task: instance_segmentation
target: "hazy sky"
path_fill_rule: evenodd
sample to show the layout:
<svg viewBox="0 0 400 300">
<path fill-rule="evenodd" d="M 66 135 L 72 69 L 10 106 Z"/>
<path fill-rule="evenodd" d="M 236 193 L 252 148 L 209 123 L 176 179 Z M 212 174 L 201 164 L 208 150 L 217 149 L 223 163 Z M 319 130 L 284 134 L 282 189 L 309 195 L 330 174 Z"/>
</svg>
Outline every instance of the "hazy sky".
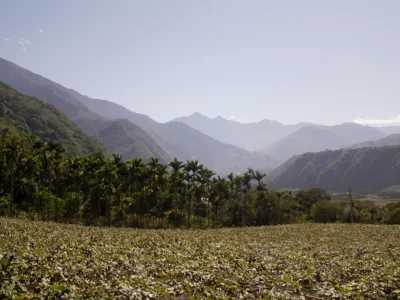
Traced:
<svg viewBox="0 0 400 300">
<path fill-rule="evenodd" d="M 196 111 L 211 117 L 218 115 L 235 118 L 241 121 L 256 121 L 266 118 L 289 124 L 302 121 L 332 124 L 353 120 L 358 117 L 366 119 L 389 119 L 400 120 L 400 86 L 400 1 L 337 0 L 333 1 L 285 1 L 183 0 L 179 1 L 161 0 L 126 1 L 78 0 L 58 1 L 0 0 L 0 56 L 86 95 L 116 102 L 134 111 L 147 114 L 158 121 L 166 121 L 178 116 L 188 115 Z"/>
</svg>

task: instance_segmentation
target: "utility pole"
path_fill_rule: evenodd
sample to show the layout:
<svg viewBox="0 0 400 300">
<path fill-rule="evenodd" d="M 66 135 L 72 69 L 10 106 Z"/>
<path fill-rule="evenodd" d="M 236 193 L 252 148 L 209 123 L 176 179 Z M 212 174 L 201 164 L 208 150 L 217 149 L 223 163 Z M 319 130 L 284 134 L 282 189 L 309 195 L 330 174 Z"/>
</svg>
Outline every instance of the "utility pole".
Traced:
<svg viewBox="0 0 400 300">
<path fill-rule="evenodd" d="M 350 209 L 351 225 L 353 222 L 353 209 L 352 194 L 352 188 L 349 188 L 349 201 Z"/>
</svg>

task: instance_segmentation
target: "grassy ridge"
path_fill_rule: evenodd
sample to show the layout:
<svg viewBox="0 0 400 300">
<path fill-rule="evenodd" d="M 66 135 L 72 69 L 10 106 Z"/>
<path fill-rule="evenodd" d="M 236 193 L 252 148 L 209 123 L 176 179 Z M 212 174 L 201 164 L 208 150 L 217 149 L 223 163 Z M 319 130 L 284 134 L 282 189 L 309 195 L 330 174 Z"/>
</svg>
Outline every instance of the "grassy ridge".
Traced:
<svg viewBox="0 0 400 300">
<path fill-rule="evenodd" d="M 87 299 L 163 298 L 203 298 L 222 299 L 243 297 L 288 298 L 312 297 L 316 298 L 352 297 L 359 295 L 369 298 L 386 298 L 392 295 L 394 300 L 400 292 L 400 226 L 320 224 L 309 224 L 236 229 L 200 230 L 146 230 L 99 228 L 24 221 L 0 218 L 0 298 L 19 295 L 24 297 L 53 298 L 62 296 Z"/>
</svg>

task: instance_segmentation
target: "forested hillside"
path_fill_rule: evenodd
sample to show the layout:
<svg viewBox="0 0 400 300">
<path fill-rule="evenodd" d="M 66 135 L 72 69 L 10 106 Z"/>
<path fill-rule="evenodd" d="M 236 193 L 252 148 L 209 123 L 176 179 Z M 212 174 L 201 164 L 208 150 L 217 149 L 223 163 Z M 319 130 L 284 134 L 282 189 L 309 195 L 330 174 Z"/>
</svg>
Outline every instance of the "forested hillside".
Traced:
<svg viewBox="0 0 400 300">
<path fill-rule="evenodd" d="M 85 133 L 62 113 L 51 105 L 32 97 L 25 96 L 0 81 L 0 129 L 4 132 L 9 131 L 15 136 L 30 138 L 39 138 L 45 141 L 50 140 L 54 140 L 62 144 L 69 155 L 82 155 L 105 149 L 96 139 Z"/>
<path fill-rule="evenodd" d="M 318 187 L 326 189 L 330 191 L 344 191 L 351 187 L 354 189 L 361 189 L 374 191 L 378 191 L 400 183 L 400 147 L 384 147 L 382 148 L 365 148 L 317 152 L 319 153 L 308 153 L 293 157 L 281 166 L 269 174 L 269 185 L 274 188 L 306 189 L 313 187 Z"/>
</svg>

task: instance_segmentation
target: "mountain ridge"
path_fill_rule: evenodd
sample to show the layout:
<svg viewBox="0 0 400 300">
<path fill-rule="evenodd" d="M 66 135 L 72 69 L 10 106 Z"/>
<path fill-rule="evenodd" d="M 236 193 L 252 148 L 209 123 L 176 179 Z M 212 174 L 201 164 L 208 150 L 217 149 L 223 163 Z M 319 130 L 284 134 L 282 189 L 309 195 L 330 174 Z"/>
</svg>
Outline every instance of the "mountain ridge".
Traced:
<svg viewBox="0 0 400 300">
<path fill-rule="evenodd" d="M 280 166 L 276 169 L 268 173 L 269 186 L 273 188 L 286 189 L 307 189 L 315 187 L 323 188 L 333 192 L 346 191 L 350 186 L 354 189 L 376 191 L 384 189 L 400 183 L 400 146 L 394 146 L 391 147 L 349 149 L 331 150 L 314 153 L 307 153 L 293 157 Z"/>
<path fill-rule="evenodd" d="M 231 144 L 249 151 L 257 151 L 262 148 L 299 129 L 306 126 L 311 126 L 314 124 L 302 122 L 292 125 L 285 125 L 274 120 L 265 119 L 257 122 L 245 123 L 241 123 L 235 120 L 229 120 L 219 116 L 211 118 L 196 112 L 191 115 L 173 119 L 174 122 L 182 122 L 203 133 L 211 137 L 224 143 Z"/>
<path fill-rule="evenodd" d="M 266 154 L 281 161 L 285 161 L 289 159 L 293 156 L 309 152 L 317 152 L 327 150 L 335 150 L 348 147 L 350 145 L 360 142 L 375 140 L 382 138 L 385 136 L 382 132 L 375 128 L 352 123 L 343 123 L 343 124 L 331 126 L 317 125 L 304 127 L 288 135 L 271 145 L 260 150 L 261 153 Z"/>
<path fill-rule="evenodd" d="M 352 145 L 346 148 L 353 149 L 369 147 L 380 147 L 395 146 L 400 145 L 400 133 L 395 133 L 378 140 L 372 141 L 368 141 Z"/>
</svg>

